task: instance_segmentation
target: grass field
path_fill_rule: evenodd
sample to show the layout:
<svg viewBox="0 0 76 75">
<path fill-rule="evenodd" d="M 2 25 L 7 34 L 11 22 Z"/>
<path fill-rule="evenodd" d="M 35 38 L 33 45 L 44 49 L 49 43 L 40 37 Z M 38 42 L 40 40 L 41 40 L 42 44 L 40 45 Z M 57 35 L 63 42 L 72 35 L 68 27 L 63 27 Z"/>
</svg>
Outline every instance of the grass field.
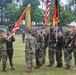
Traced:
<svg viewBox="0 0 76 75">
<path fill-rule="evenodd" d="M 48 57 L 48 52 L 46 57 L 46 61 L 45 65 L 42 65 L 44 66 L 40 69 L 36 70 L 34 69 L 32 73 L 27 73 L 26 71 L 27 69 L 25 61 L 25 51 L 24 53 L 25 49 L 25 44 L 23 44 L 21 39 L 21 35 L 15 35 L 15 38 L 16 40 L 14 44 L 14 57 L 13 58 L 14 66 L 16 70 L 12 71 L 10 70 L 10 66 L 8 61 L 7 64 L 7 72 L 2 73 L 4 72 L 2 72 L 2 67 L 0 62 L 0 75 L 76 75 L 76 71 L 71 70 L 73 69 L 69 70 L 66 70 L 62 68 L 56 68 L 56 63 L 55 61 L 54 67 L 50 68 L 49 68 L 45 66 L 49 64 Z M 74 64 L 74 60 L 72 60 L 72 68 L 75 67 Z M 62 64 L 64 65 L 63 68 L 64 66 L 65 68 L 65 63 Z M 63 62 L 65 61 L 64 60 L 63 58 Z"/>
</svg>

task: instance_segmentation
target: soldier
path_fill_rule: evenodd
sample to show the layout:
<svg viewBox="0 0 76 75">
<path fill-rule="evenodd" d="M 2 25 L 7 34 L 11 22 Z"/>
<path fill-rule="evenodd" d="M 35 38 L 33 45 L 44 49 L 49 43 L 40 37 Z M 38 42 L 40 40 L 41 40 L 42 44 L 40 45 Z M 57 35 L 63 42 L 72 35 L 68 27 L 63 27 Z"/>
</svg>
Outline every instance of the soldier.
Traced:
<svg viewBox="0 0 76 75">
<path fill-rule="evenodd" d="M 58 32 L 58 36 L 56 40 L 56 44 L 57 42 L 56 47 L 56 56 L 57 66 L 55 67 L 61 68 L 62 66 L 62 50 L 63 40 L 62 31 L 60 29 Z"/>
<path fill-rule="evenodd" d="M 66 65 L 65 69 L 70 69 L 71 65 L 72 53 L 72 47 L 70 45 L 71 39 L 70 32 L 68 30 L 65 32 L 64 43 L 64 58 Z"/>
<path fill-rule="evenodd" d="M 25 33 L 26 32 L 22 31 L 22 40 L 23 44 L 25 40 Z"/>
<path fill-rule="evenodd" d="M 8 39 L 11 41 L 6 43 L 7 48 L 7 52 L 10 64 L 11 68 L 11 70 L 15 70 L 13 66 L 13 60 L 12 62 L 13 54 L 13 50 L 14 52 L 13 47 L 13 43 L 15 40 L 16 39 L 12 36 Z M 9 37 L 9 33 L 7 33 L 7 39 Z"/>
<path fill-rule="evenodd" d="M 42 30 L 42 32 L 41 30 L 43 37 L 44 35 L 44 41 L 45 41 L 44 45 L 43 54 L 43 64 L 45 64 L 46 51 L 48 44 L 48 37 L 44 26 Z"/>
<path fill-rule="evenodd" d="M 3 70 L 1 71 L 6 72 L 6 68 L 7 58 L 7 51 L 5 50 L 7 50 L 6 46 L 6 42 L 8 42 L 8 41 L 4 36 L 4 31 L 2 30 L 0 30 L 0 62 L 2 58 L 2 66 Z"/>
<path fill-rule="evenodd" d="M 49 37 L 48 42 L 49 40 L 48 48 L 48 52 L 49 56 L 48 54 L 49 58 L 49 62 L 50 64 L 46 66 L 51 67 L 52 67 L 54 63 L 54 59 L 55 49 L 55 42 L 56 44 L 55 34 L 52 27 L 50 29 Z"/>
<path fill-rule="evenodd" d="M 43 64 L 43 55 L 44 43 L 44 38 L 42 34 L 41 34 L 39 29 L 37 29 L 36 32 L 37 33 L 36 38 L 38 45 L 38 49 L 36 51 L 36 65 L 35 69 L 39 69 Z"/>
<path fill-rule="evenodd" d="M 73 40 L 72 44 L 73 48 L 74 52 L 73 50 L 74 57 L 74 61 L 76 66 L 76 30 L 74 33 L 73 39 L 71 40 Z M 76 70 L 76 68 L 73 68 L 73 70 Z"/>
<path fill-rule="evenodd" d="M 34 63 L 35 50 L 38 46 L 37 45 L 36 39 L 31 35 L 31 30 L 28 30 L 28 32 L 27 37 L 25 41 L 26 41 L 25 53 L 25 57 L 28 70 L 26 71 L 28 72 L 32 72 L 33 67 Z"/>
</svg>

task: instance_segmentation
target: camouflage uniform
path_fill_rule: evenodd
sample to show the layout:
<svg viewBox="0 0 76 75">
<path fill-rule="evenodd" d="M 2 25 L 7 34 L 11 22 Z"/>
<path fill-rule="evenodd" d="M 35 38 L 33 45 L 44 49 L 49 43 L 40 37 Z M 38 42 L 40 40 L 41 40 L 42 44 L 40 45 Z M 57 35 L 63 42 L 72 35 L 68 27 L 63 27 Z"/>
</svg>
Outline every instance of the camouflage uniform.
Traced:
<svg viewBox="0 0 76 75">
<path fill-rule="evenodd" d="M 36 51 L 36 63 L 37 67 L 38 67 L 42 66 L 43 62 L 43 55 L 44 43 L 44 38 L 42 34 L 38 34 L 37 33 L 36 38 L 38 45 L 38 49 Z"/>
<path fill-rule="evenodd" d="M 43 55 L 43 63 L 45 63 L 46 51 L 46 50 L 48 46 L 48 37 L 46 33 L 44 35 L 43 33 L 45 43 L 44 44 Z"/>
<path fill-rule="evenodd" d="M 37 44 L 36 39 L 32 36 L 27 36 L 26 40 L 24 41 L 26 41 L 25 54 L 25 58 L 28 69 L 30 70 L 30 68 L 32 68 L 34 64 L 35 49 L 37 48 Z"/>
<path fill-rule="evenodd" d="M 75 34 L 73 45 L 73 50 L 74 60 L 75 66 L 76 64 L 76 36 Z"/>
<path fill-rule="evenodd" d="M 12 35 L 12 37 L 8 39 L 11 41 L 6 43 L 7 48 L 7 52 L 10 64 L 12 70 L 13 68 L 14 70 L 13 65 L 13 60 L 12 62 L 13 54 L 13 50 L 14 52 L 13 47 L 13 43 L 15 40 L 15 39 Z"/>
<path fill-rule="evenodd" d="M 67 46 L 69 45 L 71 41 L 71 37 L 69 33 L 67 32 L 69 31 L 65 32 L 69 34 L 67 35 L 65 35 L 64 40 L 64 58 L 66 65 L 66 69 L 69 69 L 71 65 L 72 53 L 72 47 Z"/>
<path fill-rule="evenodd" d="M 53 29 L 50 33 L 50 36 L 48 48 L 48 52 L 49 60 L 50 64 L 47 66 L 53 66 L 54 62 L 54 58 L 55 50 L 55 45 L 56 41 L 54 31 L 53 33 Z"/>
<path fill-rule="evenodd" d="M 1 34 L 1 30 L 0 33 L 0 62 L 2 58 L 2 65 L 3 71 L 5 71 L 7 60 L 7 51 L 5 50 L 7 50 L 6 46 L 6 42 L 9 41 L 2 35 Z"/>
<path fill-rule="evenodd" d="M 25 34 L 23 30 L 22 35 L 22 41 L 24 44 L 25 38 Z"/>
</svg>

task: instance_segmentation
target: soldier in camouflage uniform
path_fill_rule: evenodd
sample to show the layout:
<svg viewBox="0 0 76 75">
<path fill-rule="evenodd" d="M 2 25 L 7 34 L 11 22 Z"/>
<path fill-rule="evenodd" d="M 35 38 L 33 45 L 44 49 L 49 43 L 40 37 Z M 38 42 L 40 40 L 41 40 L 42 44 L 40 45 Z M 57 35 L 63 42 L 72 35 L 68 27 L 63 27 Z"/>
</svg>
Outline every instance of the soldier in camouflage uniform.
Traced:
<svg viewBox="0 0 76 75">
<path fill-rule="evenodd" d="M 36 39 L 31 35 L 31 30 L 28 30 L 28 32 L 27 37 L 25 41 L 26 41 L 25 52 L 25 58 L 28 70 L 26 71 L 28 72 L 32 72 L 33 67 L 34 63 L 35 50 L 38 46 L 37 45 Z"/>
<path fill-rule="evenodd" d="M 73 49 L 74 51 L 73 52 L 75 65 L 76 65 L 76 32 L 75 30 L 74 35 L 72 40 L 73 40 L 72 46 L 73 44 Z M 76 68 L 73 68 L 73 70 L 76 70 Z"/>
<path fill-rule="evenodd" d="M 70 45 L 71 39 L 70 32 L 68 30 L 65 32 L 64 43 L 64 58 L 66 65 L 65 69 L 70 69 L 71 65 L 72 53 L 72 47 Z"/>
<path fill-rule="evenodd" d="M 44 43 L 44 38 L 39 29 L 37 29 L 36 32 L 37 33 L 36 38 L 38 45 L 38 49 L 36 51 L 36 65 L 38 65 L 34 68 L 39 69 L 43 64 L 43 55 Z"/>
<path fill-rule="evenodd" d="M 4 31 L 2 30 L 0 30 L 0 62 L 2 58 L 2 64 L 3 72 L 7 71 L 4 69 L 6 69 L 7 57 L 7 53 L 6 42 L 8 42 L 8 41 L 4 36 Z"/>
<path fill-rule="evenodd" d="M 44 26 L 42 30 L 42 32 L 41 30 L 43 37 L 44 35 L 44 41 L 45 41 L 44 45 L 43 54 L 43 64 L 45 64 L 46 51 L 48 44 L 48 37 Z"/>
<path fill-rule="evenodd" d="M 12 36 L 8 39 L 11 41 L 6 43 L 7 48 L 7 52 L 10 64 L 11 68 L 11 70 L 15 70 L 13 67 L 13 60 L 12 62 L 13 54 L 13 50 L 14 52 L 13 47 L 13 43 L 15 40 L 16 39 Z M 9 33 L 7 33 L 7 39 L 9 37 Z"/>
<path fill-rule="evenodd" d="M 25 34 L 23 30 L 22 32 L 22 40 L 23 44 L 25 40 Z"/>
<path fill-rule="evenodd" d="M 49 62 L 50 64 L 46 66 L 51 67 L 52 67 L 54 63 L 54 59 L 55 49 L 55 42 L 56 44 L 55 34 L 52 27 L 51 26 L 49 35 L 48 38 L 49 36 L 48 43 L 49 41 L 48 46 L 48 50 Z"/>
</svg>

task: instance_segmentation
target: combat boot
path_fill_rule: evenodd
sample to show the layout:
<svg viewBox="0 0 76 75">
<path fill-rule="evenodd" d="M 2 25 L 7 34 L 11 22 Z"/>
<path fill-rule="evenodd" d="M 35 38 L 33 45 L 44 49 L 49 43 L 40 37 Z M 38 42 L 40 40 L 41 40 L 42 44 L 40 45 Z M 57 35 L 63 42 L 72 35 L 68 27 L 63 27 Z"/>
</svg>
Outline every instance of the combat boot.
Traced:
<svg viewBox="0 0 76 75">
<path fill-rule="evenodd" d="M 28 67 L 27 73 L 28 71 L 28 73 L 32 72 L 33 68 L 32 67 Z"/>
<path fill-rule="evenodd" d="M 2 71 L 3 72 L 7 72 L 7 69 L 6 71 L 4 67 Z"/>
<path fill-rule="evenodd" d="M 11 70 L 15 70 L 15 68 L 13 67 L 11 67 Z"/>
<path fill-rule="evenodd" d="M 35 69 L 40 69 L 40 66 L 36 66 Z"/>
<path fill-rule="evenodd" d="M 63 69 L 70 69 L 70 65 L 68 65 Z"/>
<path fill-rule="evenodd" d="M 51 64 L 47 65 L 47 67 L 53 67 L 53 64 L 49 63 Z"/>
</svg>

